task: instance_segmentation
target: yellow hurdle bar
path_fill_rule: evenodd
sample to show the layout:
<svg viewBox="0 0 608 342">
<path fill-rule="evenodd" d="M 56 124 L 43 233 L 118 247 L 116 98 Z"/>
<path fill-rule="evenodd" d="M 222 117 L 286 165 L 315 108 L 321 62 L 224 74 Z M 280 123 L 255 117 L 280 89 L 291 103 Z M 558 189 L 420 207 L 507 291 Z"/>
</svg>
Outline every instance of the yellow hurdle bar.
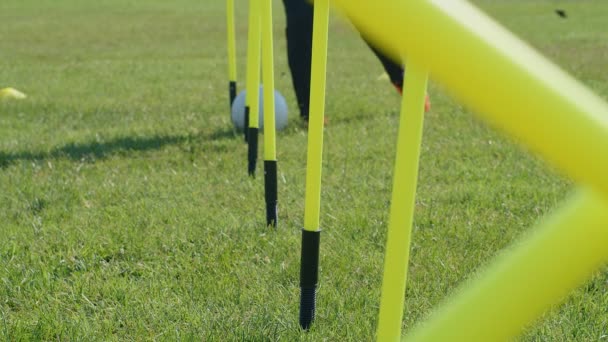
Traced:
<svg viewBox="0 0 608 342">
<path fill-rule="evenodd" d="M 329 0 L 316 0 L 314 6 L 313 41 L 312 45 L 310 111 L 309 120 L 306 182 L 305 205 L 305 219 L 302 237 L 300 278 L 301 295 L 300 300 L 300 326 L 307 331 L 314 320 L 316 307 L 316 295 L 318 275 L 320 232 L 319 226 L 323 138 L 325 91 L 329 11 Z"/>
<path fill-rule="evenodd" d="M 539 316 L 553 304 L 564 298 L 569 292 L 585 280 L 608 259 L 608 203 L 603 195 L 585 188 L 578 191 L 563 209 L 558 211 L 528 237 L 495 260 L 492 265 L 446 303 L 442 309 L 431 316 L 427 322 L 412 332 L 405 340 L 419 341 L 508 341 L 522 331 L 523 327 Z"/>
<path fill-rule="evenodd" d="M 437 80 L 446 85 L 459 98 L 474 109 L 483 118 L 511 134 L 527 146 L 538 152 L 577 181 L 599 187 L 604 194 L 608 195 L 608 152 L 608 107 L 605 102 L 467 2 L 460 0 L 417 0 L 413 1 L 393 0 L 359 1 L 333 0 L 375 44 L 396 56 L 406 56 L 408 60 L 426 67 Z"/>
<path fill-rule="evenodd" d="M 234 0 L 226 0 L 227 29 L 227 38 L 228 56 L 229 78 L 229 103 L 231 108 L 235 98 L 237 94 L 237 76 L 236 53 L 236 42 L 234 24 Z"/>
<path fill-rule="evenodd" d="M 266 217 L 267 226 L 277 227 L 277 177 L 276 142 L 275 110 L 274 99 L 274 68 L 273 49 L 272 0 L 262 0 L 262 46 L 264 98 L 264 172 L 265 189 Z"/>
<path fill-rule="evenodd" d="M 424 105 L 428 73 L 413 63 L 408 63 L 405 79 L 395 165 L 392 196 L 384 264 L 384 271 L 377 337 L 378 341 L 396 341 L 400 340 L 403 314 L 404 298 L 409 258 L 411 230 L 413 221 L 419 157 L 422 137 L 424 112 Z"/>
<path fill-rule="evenodd" d="M 249 17 L 249 23 L 247 61 L 247 81 L 246 98 L 245 121 L 245 127 L 244 127 L 246 139 L 248 143 L 248 174 L 254 177 L 256 168 L 258 144 L 259 96 L 260 72 L 260 67 L 261 59 L 260 55 L 261 41 L 261 7 L 260 0 L 250 0 Z"/>
</svg>

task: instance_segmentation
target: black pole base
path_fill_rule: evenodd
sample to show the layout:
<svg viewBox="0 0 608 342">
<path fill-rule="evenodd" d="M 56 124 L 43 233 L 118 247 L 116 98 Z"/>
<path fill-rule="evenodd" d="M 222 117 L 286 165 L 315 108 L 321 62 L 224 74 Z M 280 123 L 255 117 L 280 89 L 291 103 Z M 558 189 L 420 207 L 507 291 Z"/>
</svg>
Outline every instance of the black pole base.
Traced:
<svg viewBox="0 0 608 342">
<path fill-rule="evenodd" d="M 230 81 L 229 84 L 229 93 L 230 105 L 230 109 L 232 109 L 232 105 L 237 95 L 237 85 L 235 81 Z"/>
<path fill-rule="evenodd" d="M 316 296 L 317 291 L 316 287 L 311 288 L 307 288 L 301 287 L 300 308 L 300 312 L 299 321 L 300 325 L 303 330 L 308 330 L 312 324 L 315 318 Z"/>
<path fill-rule="evenodd" d="M 277 218 L 278 214 L 277 173 L 277 161 L 273 160 L 265 160 L 264 163 L 265 189 L 266 211 L 267 226 L 272 226 L 270 227 L 276 228 L 278 223 Z"/>
<path fill-rule="evenodd" d="M 257 160 L 258 144 L 258 128 L 251 128 L 251 127 L 245 130 L 249 132 L 247 133 L 248 145 L 248 174 L 253 177 L 255 177 L 255 173 Z"/>
<path fill-rule="evenodd" d="M 247 144 L 248 142 L 248 130 L 249 124 L 250 108 L 249 106 L 245 106 L 244 119 L 244 124 L 243 128 L 244 136 L 244 140 Z"/>
<path fill-rule="evenodd" d="M 299 322 L 302 329 L 308 330 L 313 322 L 315 317 L 316 307 L 316 295 L 318 279 L 319 252 L 320 238 L 320 231 L 312 231 L 302 230 L 302 245 L 300 281 L 301 293 Z"/>
</svg>

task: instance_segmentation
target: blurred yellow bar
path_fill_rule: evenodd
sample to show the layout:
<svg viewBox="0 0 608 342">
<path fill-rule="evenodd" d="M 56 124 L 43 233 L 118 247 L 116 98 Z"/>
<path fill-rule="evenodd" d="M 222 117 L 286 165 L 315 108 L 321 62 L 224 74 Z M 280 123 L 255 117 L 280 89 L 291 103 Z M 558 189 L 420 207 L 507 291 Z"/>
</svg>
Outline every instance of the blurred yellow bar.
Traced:
<svg viewBox="0 0 608 342">
<path fill-rule="evenodd" d="M 603 195 L 585 188 L 575 193 L 565 206 L 554 214 L 527 238 L 502 254 L 484 271 L 477 276 L 425 322 L 404 339 L 410 341 L 504 341 L 511 340 L 518 335 L 525 326 L 538 317 L 553 304 L 563 299 L 569 292 L 588 278 L 603 264 L 608 261 L 608 203 Z"/>
<path fill-rule="evenodd" d="M 272 18 L 272 0 L 262 0 L 262 51 L 263 67 L 262 67 L 264 91 L 264 158 L 266 160 L 276 160 L 275 117 L 274 94 L 274 72 Z"/>
<path fill-rule="evenodd" d="M 325 98 L 328 30 L 329 14 L 329 0 L 316 0 L 314 14 L 312 58 L 311 65 L 311 88 L 308 136 L 307 167 L 306 180 L 305 211 L 304 230 L 315 231 L 319 230 L 320 212 L 320 204 L 322 161 L 324 117 Z"/>
<path fill-rule="evenodd" d="M 391 204 L 384 265 L 384 270 L 377 336 L 377 341 L 398 341 L 401 337 L 404 301 L 410 250 L 411 230 L 413 222 L 420 150 L 422 138 L 424 113 L 424 105 L 427 81 L 427 72 L 412 63 L 408 63 L 405 78 L 396 156 Z"/>
<path fill-rule="evenodd" d="M 260 0 L 250 0 L 249 17 L 248 47 L 247 56 L 247 69 L 246 92 L 246 105 L 250 108 L 249 117 L 249 128 L 258 128 L 259 112 L 259 95 L 260 73 L 260 59 L 261 31 L 260 23 L 261 19 L 261 13 Z"/>
<path fill-rule="evenodd" d="M 509 133 L 534 151 L 538 152 L 574 179 L 599 188 L 604 194 L 608 195 L 608 152 L 608 107 L 605 102 L 467 2 L 460 0 L 386 0 L 364 1 L 334 0 L 350 19 L 375 43 L 395 56 L 406 56 L 409 61 L 422 65 L 430 71 L 432 77 L 444 84 L 464 103 L 471 106 L 478 114 L 493 125 Z"/>
<path fill-rule="evenodd" d="M 226 0 L 227 29 L 227 41 L 228 53 L 229 75 L 229 80 L 235 82 L 237 81 L 237 74 L 236 51 L 236 39 L 235 32 L 234 9 L 234 0 Z"/>
</svg>

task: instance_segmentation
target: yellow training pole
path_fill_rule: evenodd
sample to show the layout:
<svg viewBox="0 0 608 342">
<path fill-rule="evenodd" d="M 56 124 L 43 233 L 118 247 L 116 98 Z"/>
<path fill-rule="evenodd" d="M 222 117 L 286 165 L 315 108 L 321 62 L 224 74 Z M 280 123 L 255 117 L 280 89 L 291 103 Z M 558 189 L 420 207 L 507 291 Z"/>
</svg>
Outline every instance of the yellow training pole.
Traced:
<svg viewBox="0 0 608 342">
<path fill-rule="evenodd" d="M 262 45 L 264 100 L 264 169 L 266 210 L 267 226 L 277 227 L 277 174 L 275 117 L 274 94 L 274 72 L 273 47 L 272 0 L 262 0 Z"/>
<path fill-rule="evenodd" d="M 393 187 L 384 265 L 384 271 L 377 337 L 377 341 L 398 341 L 401 337 L 401 331 L 406 283 L 409 258 L 411 229 L 413 222 L 418 166 L 422 135 L 427 78 L 427 72 L 414 63 L 408 63 L 405 79 L 397 147 L 397 151 L 393 181 Z"/>
<path fill-rule="evenodd" d="M 605 102 L 467 2 L 459 0 L 421 0 L 413 1 L 391 0 L 362 1 L 334 0 L 366 35 L 376 44 L 396 56 L 406 56 L 408 60 L 427 67 L 436 79 L 446 85 L 456 96 L 475 109 L 481 117 L 513 135 L 520 141 L 541 154 L 576 180 L 599 187 L 604 194 L 608 195 L 608 152 L 608 107 Z"/>
<path fill-rule="evenodd" d="M 316 0 L 314 4 L 313 44 L 312 45 L 310 111 L 309 121 L 305 205 L 305 215 L 304 228 L 302 232 L 301 272 L 300 282 L 301 290 L 300 313 L 300 324 L 303 329 L 308 329 L 314 320 L 316 305 L 316 295 L 318 271 L 320 233 L 319 223 L 322 161 L 325 94 L 329 9 L 329 0 Z"/>
<path fill-rule="evenodd" d="M 234 0 L 226 0 L 227 29 L 227 39 L 228 55 L 229 77 L 229 90 L 230 108 L 236 96 L 237 90 L 237 75 L 236 52 L 235 22 L 234 17 Z"/>
<path fill-rule="evenodd" d="M 511 340 L 530 322 L 539 316 L 553 304 L 564 298 L 568 292 L 586 280 L 595 270 L 608 261 L 608 203 L 604 196 L 588 189 L 582 189 L 577 192 L 564 208 L 558 211 L 536 230 L 530 236 L 496 259 L 489 268 L 483 272 L 470 284 L 445 304 L 442 309 L 430 317 L 427 322 L 407 336 L 406 340 L 417 341 L 504 341 Z"/>
<path fill-rule="evenodd" d="M 259 97 L 260 69 L 261 26 L 260 28 L 261 14 L 260 0 L 250 0 L 249 17 L 248 47 L 247 56 L 247 80 L 245 117 L 245 127 L 246 137 L 248 144 L 248 172 L 250 176 L 254 176 L 256 167 L 258 144 Z"/>
</svg>

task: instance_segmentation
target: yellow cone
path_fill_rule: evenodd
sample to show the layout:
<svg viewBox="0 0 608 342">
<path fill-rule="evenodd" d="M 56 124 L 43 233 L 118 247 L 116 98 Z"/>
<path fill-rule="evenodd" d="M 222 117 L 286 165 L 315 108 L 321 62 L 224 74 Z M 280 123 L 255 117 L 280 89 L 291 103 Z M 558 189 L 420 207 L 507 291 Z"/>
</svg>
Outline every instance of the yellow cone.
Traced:
<svg viewBox="0 0 608 342">
<path fill-rule="evenodd" d="M 0 89 L 0 99 L 25 99 L 27 96 L 23 93 L 13 88 L 9 87 L 5 88 Z"/>
</svg>

